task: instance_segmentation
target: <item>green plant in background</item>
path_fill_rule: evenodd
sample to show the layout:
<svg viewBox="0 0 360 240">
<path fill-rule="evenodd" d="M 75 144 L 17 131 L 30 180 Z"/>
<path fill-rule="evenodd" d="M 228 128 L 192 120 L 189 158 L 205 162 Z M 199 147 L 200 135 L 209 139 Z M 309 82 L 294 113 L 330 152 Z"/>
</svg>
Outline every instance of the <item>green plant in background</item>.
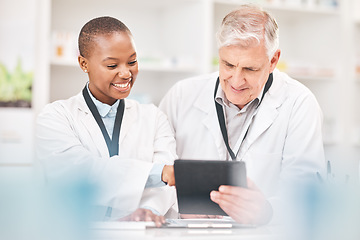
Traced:
<svg viewBox="0 0 360 240">
<path fill-rule="evenodd" d="M 218 67 L 219 63 L 219 58 L 217 57 L 213 57 L 212 61 L 212 65 L 215 67 Z"/>
<path fill-rule="evenodd" d="M 7 107 L 31 107 L 32 92 L 33 72 L 25 72 L 22 68 L 22 64 L 20 59 L 18 59 L 17 65 L 12 73 L 8 71 L 4 64 L 0 63 L 0 106 Z"/>
</svg>

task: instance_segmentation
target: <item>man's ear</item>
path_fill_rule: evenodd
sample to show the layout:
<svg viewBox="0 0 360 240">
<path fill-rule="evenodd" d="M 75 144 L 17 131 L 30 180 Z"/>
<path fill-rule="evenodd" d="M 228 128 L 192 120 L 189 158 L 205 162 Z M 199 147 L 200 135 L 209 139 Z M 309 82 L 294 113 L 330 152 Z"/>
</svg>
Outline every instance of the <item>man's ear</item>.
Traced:
<svg viewBox="0 0 360 240">
<path fill-rule="evenodd" d="M 90 72 L 88 70 L 88 68 L 87 59 L 84 57 L 80 55 L 79 54 L 78 59 L 79 65 L 82 70 L 86 73 Z"/>
<path fill-rule="evenodd" d="M 271 74 L 274 70 L 279 60 L 281 54 L 281 50 L 279 48 L 274 54 L 271 60 L 270 61 L 270 72 Z"/>
</svg>

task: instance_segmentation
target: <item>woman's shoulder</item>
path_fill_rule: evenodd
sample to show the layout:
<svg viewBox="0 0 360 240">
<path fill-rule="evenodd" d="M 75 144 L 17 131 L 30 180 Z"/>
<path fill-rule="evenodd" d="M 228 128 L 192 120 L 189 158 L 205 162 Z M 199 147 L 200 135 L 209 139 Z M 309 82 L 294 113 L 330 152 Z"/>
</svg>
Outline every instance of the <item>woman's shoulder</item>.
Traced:
<svg viewBox="0 0 360 240">
<path fill-rule="evenodd" d="M 61 113 L 68 112 L 75 109 L 81 108 L 85 103 L 85 101 L 83 99 L 81 94 L 77 94 L 77 95 L 71 97 L 67 99 L 57 100 L 47 104 L 43 109 L 40 114 L 56 113 Z"/>
</svg>

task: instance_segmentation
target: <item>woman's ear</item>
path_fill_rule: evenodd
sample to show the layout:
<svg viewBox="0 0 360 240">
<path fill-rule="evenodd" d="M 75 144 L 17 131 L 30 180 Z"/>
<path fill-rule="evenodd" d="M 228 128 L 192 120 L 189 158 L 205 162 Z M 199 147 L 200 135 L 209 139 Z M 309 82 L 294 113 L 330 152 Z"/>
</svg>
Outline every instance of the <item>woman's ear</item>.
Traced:
<svg viewBox="0 0 360 240">
<path fill-rule="evenodd" d="M 79 65 L 82 70 L 86 73 L 88 73 L 87 59 L 84 57 L 80 55 L 79 54 L 78 59 Z"/>
</svg>

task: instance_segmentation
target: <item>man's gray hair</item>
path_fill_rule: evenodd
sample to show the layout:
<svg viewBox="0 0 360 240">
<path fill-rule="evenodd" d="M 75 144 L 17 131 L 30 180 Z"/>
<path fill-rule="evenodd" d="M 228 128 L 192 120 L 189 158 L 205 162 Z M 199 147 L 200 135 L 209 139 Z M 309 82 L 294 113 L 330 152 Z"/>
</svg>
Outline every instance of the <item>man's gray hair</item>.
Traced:
<svg viewBox="0 0 360 240">
<path fill-rule="evenodd" d="M 253 46 L 260 43 L 264 38 L 265 45 L 269 59 L 271 59 L 279 46 L 279 30 L 275 19 L 267 12 L 255 5 L 245 4 L 238 9 L 233 11 L 226 15 L 216 36 L 217 36 L 218 48 L 232 45 L 246 47 Z"/>
</svg>

